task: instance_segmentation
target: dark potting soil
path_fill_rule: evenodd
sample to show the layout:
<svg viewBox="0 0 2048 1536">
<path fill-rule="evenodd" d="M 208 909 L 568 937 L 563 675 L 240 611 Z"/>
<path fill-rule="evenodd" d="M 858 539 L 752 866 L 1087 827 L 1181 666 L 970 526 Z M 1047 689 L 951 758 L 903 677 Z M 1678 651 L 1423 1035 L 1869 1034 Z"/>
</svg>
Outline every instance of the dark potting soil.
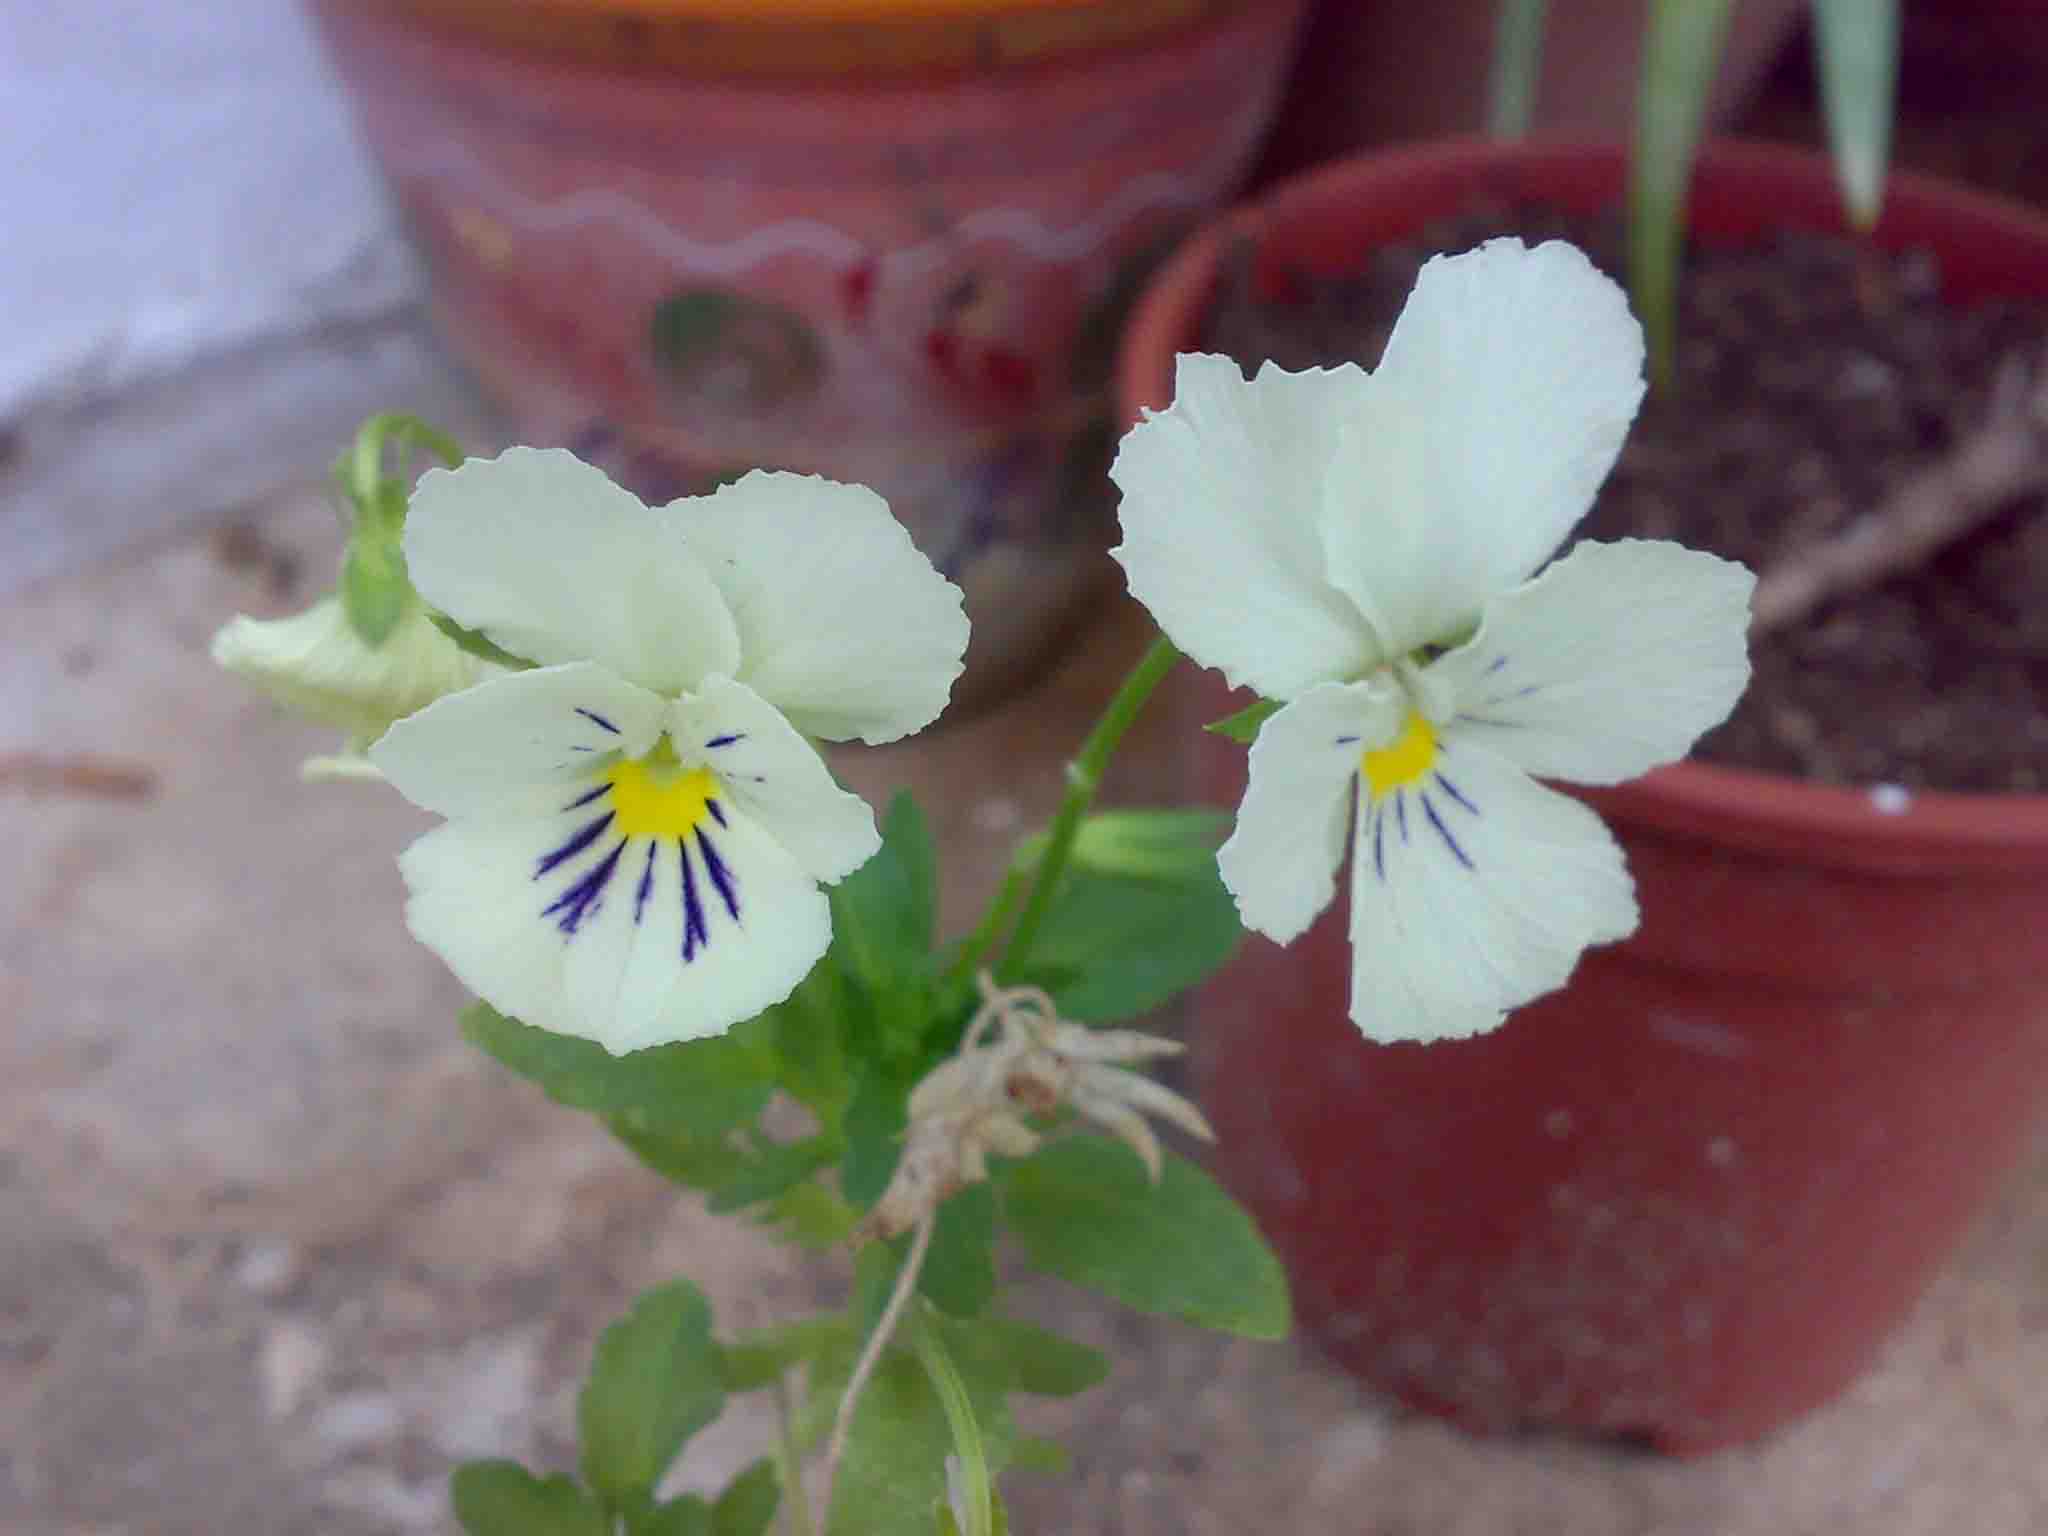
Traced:
<svg viewBox="0 0 2048 1536">
<path fill-rule="evenodd" d="M 1882 253 L 1839 238 L 1788 232 L 1755 249 L 1691 251 L 1682 283 L 1676 390 L 1651 394 L 1580 536 L 1675 538 L 1764 570 L 1874 510 L 1906 478 L 1946 455 L 1984 418 L 1994 378 L 2013 362 L 2048 367 L 2048 308 L 1999 302 L 1962 310 L 1942 303 L 1936 263 L 1925 252 Z M 2048 495 L 2025 496 L 1912 571 L 1822 604 L 1803 622 L 1756 639 L 1753 683 L 1733 716 L 1695 748 L 1697 758 L 1828 782 L 1970 791 L 2037 791 L 2048 778 Z M 1278 300 L 1251 291 L 1252 251 L 1233 252 L 1203 345 L 1252 366 L 1271 358 L 1290 370 L 1351 359 L 1372 367 L 1424 259 L 1502 234 L 1573 240 L 1610 276 L 1622 273 L 1620 219 L 1589 220 L 1526 207 L 1486 207 L 1429 228 L 1420 240 L 1379 249 L 1360 273 L 1334 278 L 1287 274 Z"/>
</svg>

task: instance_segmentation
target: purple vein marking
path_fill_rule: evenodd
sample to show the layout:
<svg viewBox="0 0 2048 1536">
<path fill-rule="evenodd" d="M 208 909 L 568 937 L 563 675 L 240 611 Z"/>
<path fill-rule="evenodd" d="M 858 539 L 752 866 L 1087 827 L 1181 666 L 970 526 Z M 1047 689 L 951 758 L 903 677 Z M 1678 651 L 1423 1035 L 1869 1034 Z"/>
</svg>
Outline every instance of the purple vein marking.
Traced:
<svg viewBox="0 0 2048 1536">
<path fill-rule="evenodd" d="M 628 840 L 622 838 L 584 877 L 573 884 L 553 903 L 543 910 L 542 916 L 556 916 L 558 929 L 565 935 L 574 936 L 583 920 L 600 908 L 602 895 L 618 864 Z"/>
<path fill-rule="evenodd" d="M 700 825 L 696 832 L 699 850 L 703 858 L 708 876 L 732 919 L 737 923 L 740 915 L 736 892 L 729 869 Z"/>
<path fill-rule="evenodd" d="M 611 787 L 608 782 L 601 784 L 572 802 L 563 808 L 565 812 L 580 808 L 603 796 L 608 793 Z"/>
<path fill-rule="evenodd" d="M 729 746 L 746 739 L 745 733 L 725 733 L 706 741 L 705 745 L 706 749 L 720 749 Z"/>
<path fill-rule="evenodd" d="M 1506 666 L 1508 659 L 1504 654 L 1495 658 L 1484 670 L 1482 676 L 1491 675 L 1499 671 Z"/>
<path fill-rule="evenodd" d="M 1360 737 L 1356 735 L 1345 735 L 1334 739 L 1333 745 L 1340 746 L 1354 745 L 1359 742 Z"/>
<path fill-rule="evenodd" d="M 651 894 L 658 843 L 650 840 L 647 852 L 647 858 L 636 891 L 633 919 L 636 928 L 640 924 L 644 908 Z"/>
<path fill-rule="evenodd" d="M 1479 808 L 1474 804 L 1450 781 L 1440 772 L 1433 774 L 1435 781 L 1456 803 L 1475 816 L 1480 815 Z"/>
<path fill-rule="evenodd" d="M 564 862 L 580 853 L 596 840 L 613 819 L 613 812 L 609 811 L 582 827 L 558 848 L 541 859 L 536 868 L 533 879 L 538 880 Z"/>
<path fill-rule="evenodd" d="M 1474 870 L 1475 866 L 1446 827 L 1426 793 L 1420 796 L 1424 811 L 1429 821 L 1458 861 L 1468 870 Z"/>
<path fill-rule="evenodd" d="M 592 710 L 580 706 L 575 709 L 576 713 L 591 721 L 610 734 L 617 735 L 621 734 L 620 729 L 602 715 Z"/>
<path fill-rule="evenodd" d="M 1385 883 L 1385 875 L 1383 845 L 1383 832 L 1385 820 L 1384 807 L 1376 807 L 1373 813 L 1373 849 L 1375 872 L 1381 883 Z"/>
<path fill-rule="evenodd" d="M 677 844 L 681 872 L 684 921 L 682 958 L 686 964 L 693 960 L 699 947 L 708 947 L 708 932 L 685 839 L 678 837 Z"/>
<path fill-rule="evenodd" d="M 1394 799 L 1396 814 L 1403 846 L 1407 846 L 1409 839 L 1408 825 L 1405 810 L 1405 790 L 1396 788 Z"/>
<path fill-rule="evenodd" d="M 716 799 L 707 798 L 705 804 L 706 810 L 722 829 L 728 825 L 726 816 L 722 808 Z"/>
</svg>

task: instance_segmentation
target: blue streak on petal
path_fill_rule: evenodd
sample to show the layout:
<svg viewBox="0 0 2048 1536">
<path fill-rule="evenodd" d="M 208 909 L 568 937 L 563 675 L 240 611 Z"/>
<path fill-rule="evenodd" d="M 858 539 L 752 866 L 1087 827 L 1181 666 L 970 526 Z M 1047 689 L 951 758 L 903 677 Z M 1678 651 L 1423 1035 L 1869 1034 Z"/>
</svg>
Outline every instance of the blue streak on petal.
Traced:
<svg viewBox="0 0 2048 1536">
<path fill-rule="evenodd" d="M 1457 860 L 1468 870 L 1475 870 L 1474 865 L 1445 825 L 1427 794 L 1423 793 L 1420 797 L 1423 809 L 1429 821 Z"/>
<path fill-rule="evenodd" d="M 707 811 L 722 829 L 728 825 L 727 818 L 718 800 L 707 798 L 705 805 Z"/>
<path fill-rule="evenodd" d="M 721 749 L 746 739 L 745 733 L 724 733 L 705 742 L 706 749 Z"/>
<path fill-rule="evenodd" d="M 1456 803 L 1475 816 L 1480 815 L 1479 808 L 1472 802 L 1445 776 L 1440 771 L 1433 775 L 1436 782 Z"/>
<path fill-rule="evenodd" d="M 619 728 L 602 715 L 588 708 L 577 706 L 575 712 L 594 723 L 610 734 L 617 735 L 621 734 Z"/>
<path fill-rule="evenodd" d="M 1385 821 L 1384 806 L 1377 806 L 1372 810 L 1374 868 L 1377 877 L 1383 885 L 1385 881 L 1385 873 L 1383 843 L 1383 832 Z"/>
<path fill-rule="evenodd" d="M 729 869 L 700 824 L 696 832 L 698 846 L 706 867 L 707 874 L 732 919 L 737 923 L 740 914 L 736 891 Z"/>
<path fill-rule="evenodd" d="M 1405 789 L 1397 788 L 1394 795 L 1394 803 L 1401 840 L 1404 847 L 1409 844 L 1409 832 L 1405 808 Z"/>
<path fill-rule="evenodd" d="M 676 841 L 681 872 L 684 925 L 682 958 L 685 963 L 692 961 L 699 947 L 708 947 L 708 934 L 685 839 L 679 837 Z"/>
<path fill-rule="evenodd" d="M 580 853 L 596 840 L 613 819 L 613 812 L 608 810 L 580 829 L 558 848 L 541 859 L 536 868 L 533 878 L 538 880 L 564 862 Z"/>
<path fill-rule="evenodd" d="M 650 839 L 645 864 L 636 892 L 633 919 L 635 926 L 639 926 L 646 903 L 651 893 L 658 846 L 658 842 Z"/>
<path fill-rule="evenodd" d="M 1481 675 L 1486 676 L 1491 675 L 1499 671 L 1507 665 L 1508 659 L 1504 654 L 1496 657 L 1484 670 Z"/>
<path fill-rule="evenodd" d="M 1358 735 L 1345 735 L 1334 739 L 1333 745 L 1340 746 L 1356 745 L 1361 739 Z"/>
<path fill-rule="evenodd" d="M 611 848 L 603 859 L 542 912 L 543 917 L 556 917 L 559 930 L 565 935 L 573 937 L 584 919 L 599 909 L 602 895 L 616 869 L 628 840 L 623 838 Z"/>
<path fill-rule="evenodd" d="M 564 812 L 580 808 L 605 795 L 610 791 L 611 785 L 607 782 L 599 785 L 563 808 Z"/>
</svg>

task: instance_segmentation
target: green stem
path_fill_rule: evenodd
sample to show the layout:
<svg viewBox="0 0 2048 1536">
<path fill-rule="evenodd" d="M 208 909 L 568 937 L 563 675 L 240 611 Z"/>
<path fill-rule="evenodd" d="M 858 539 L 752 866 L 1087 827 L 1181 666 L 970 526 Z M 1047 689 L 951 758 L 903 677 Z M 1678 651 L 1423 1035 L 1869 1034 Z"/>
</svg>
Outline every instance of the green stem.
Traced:
<svg viewBox="0 0 2048 1536">
<path fill-rule="evenodd" d="M 782 1491 L 782 1525 L 788 1536 L 813 1536 L 811 1517 L 802 1476 L 802 1462 L 796 1443 L 793 1422 L 793 1408 L 786 1375 L 779 1372 L 773 1385 L 779 1429 L 777 1459 Z"/>
<path fill-rule="evenodd" d="M 965 1536 L 993 1536 L 993 1495 L 984 1442 L 963 1380 L 934 1328 L 921 1316 L 914 1318 L 914 1346 L 918 1357 L 942 1403 L 961 1465 L 965 1496 Z"/>
<path fill-rule="evenodd" d="M 1104 772 L 1120 742 L 1159 683 L 1179 660 L 1180 654 L 1167 638 L 1159 636 L 1129 673 L 1084 742 L 1078 756 L 1067 767 L 1068 788 L 1052 823 L 1045 852 L 1038 862 L 1030 896 L 1010 940 L 1001 968 L 1012 977 L 1021 968 L 1046 918 L 1082 822 L 1095 797 Z"/>
<path fill-rule="evenodd" d="M 1026 894 L 1025 873 L 1013 866 L 1006 870 L 1003 882 L 994 901 L 978 926 L 965 942 L 958 956 L 949 968 L 946 979 L 948 984 L 958 984 L 969 980 L 998 940 Z"/>
</svg>

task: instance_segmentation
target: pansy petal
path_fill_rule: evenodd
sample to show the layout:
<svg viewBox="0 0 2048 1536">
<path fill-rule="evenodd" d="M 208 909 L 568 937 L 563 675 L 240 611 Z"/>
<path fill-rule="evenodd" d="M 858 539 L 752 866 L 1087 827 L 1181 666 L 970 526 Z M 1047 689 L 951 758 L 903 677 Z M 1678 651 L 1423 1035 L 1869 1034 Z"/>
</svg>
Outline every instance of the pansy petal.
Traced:
<svg viewBox="0 0 2048 1536">
<path fill-rule="evenodd" d="M 513 654 L 542 664 L 592 659 L 641 686 L 673 695 L 708 675 L 732 672 L 739 660 L 739 639 L 723 598 L 671 517 L 651 509 L 596 469 L 560 449 L 511 448 L 494 459 L 470 459 L 454 470 L 435 469 L 422 476 L 411 498 L 403 543 L 412 580 L 429 602 Z"/>
<path fill-rule="evenodd" d="M 1353 949 L 1352 1018 L 1371 1039 L 1425 1041 L 1466 1036 L 1496 1027 L 1508 1011 L 1564 984 L 1585 947 L 1625 937 L 1636 928 L 1637 907 L 1621 851 L 1599 817 L 1579 803 L 1541 785 L 1489 749 L 1446 738 L 1419 779 L 1361 803 L 1353 852 L 1351 934 Z"/>
<path fill-rule="evenodd" d="M 1477 621 L 1483 600 L 1522 581 L 1553 553 L 1585 512 L 1612 466 L 1643 395 L 1643 336 L 1621 289 L 1568 243 L 1550 242 L 1528 250 L 1516 239 L 1499 239 L 1460 255 L 1434 258 L 1424 266 L 1374 373 L 1371 407 L 1343 437 L 1332 462 L 1322 523 L 1331 579 L 1375 621 L 1382 643 L 1397 653 L 1456 640 Z"/>
<path fill-rule="evenodd" d="M 475 993 L 501 1011 L 543 1028 L 596 1041 L 615 1053 L 718 1033 L 784 999 L 830 945 L 830 909 L 815 882 L 751 819 L 731 808 L 674 836 L 626 835 L 601 806 L 564 803 L 548 814 L 502 815 L 450 821 L 413 844 L 399 860 L 409 891 L 407 925 Z"/>
<path fill-rule="evenodd" d="M 969 633 L 960 590 L 936 571 L 878 495 L 865 487 L 789 473 L 754 471 L 709 496 L 676 501 L 668 507 L 725 599 L 736 625 L 742 660 L 735 676 L 781 710 L 806 735 L 879 744 L 919 731 L 940 714 L 961 671 Z"/>
<path fill-rule="evenodd" d="M 881 847 L 872 809 L 861 798 L 840 788 L 816 751 L 775 708 L 742 683 L 715 677 L 671 708 L 670 737 L 682 762 L 710 768 L 728 799 L 764 828 L 813 879 L 831 883 L 856 870 Z"/>
<path fill-rule="evenodd" d="M 370 760 L 413 804 L 445 816 L 471 815 L 530 802 L 542 806 L 556 798 L 561 787 L 586 776 L 613 754 L 635 757 L 652 748 L 664 727 L 667 701 L 588 662 L 507 674 L 445 697 L 393 725 L 370 750 Z"/>
<path fill-rule="evenodd" d="M 1351 818 L 1351 793 L 1364 751 L 1380 747 L 1400 726 L 1404 709 L 1397 691 L 1384 684 L 1320 684 L 1295 698 L 1265 722 L 1250 749 L 1248 782 L 1232 834 L 1217 853 L 1220 872 L 1246 926 L 1283 944 L 1298 936 L 1331 900 Z"/>
<path fill-rule="evenodd" d="M 1182 355 L 1178 360 L 1174 403 L 1125 435 L 1110 473 L 1120 489 L 1123 543 L 1112 552 L 1128 574 L 1130 589 L 1178 647 L 1202 665 L 1220 668 L 1233 686 L 1249 686 L 1267 697 L 1289 699 L 1315 684 L 1358 675 L 1383 660 L 1359 612 L 1328 580 L 1318 532 L 1322 489 L 1342 423 L 1358 412 L 1370 381 L 1355 365 L 1291 374 L 1269 364 L 1248 382 L 1234 361 L 1214 355 Z"/>
<path fill-rule="evenodd" d="M 1685 755 L 1699 735 L 1725 719 L 1749 680 L 1747 636 L 1753 577 L 1743 566 L 1666 541 L 1629 540 L 1611 544 L 1584 542 L 1531 581 L 1488 602 L 1478 635 L 1425 670 L 1456 709 L 1444 728 L 1490 747 L 1530 774 L 1592 784 L 1613 784 Z"/>
</svg>

